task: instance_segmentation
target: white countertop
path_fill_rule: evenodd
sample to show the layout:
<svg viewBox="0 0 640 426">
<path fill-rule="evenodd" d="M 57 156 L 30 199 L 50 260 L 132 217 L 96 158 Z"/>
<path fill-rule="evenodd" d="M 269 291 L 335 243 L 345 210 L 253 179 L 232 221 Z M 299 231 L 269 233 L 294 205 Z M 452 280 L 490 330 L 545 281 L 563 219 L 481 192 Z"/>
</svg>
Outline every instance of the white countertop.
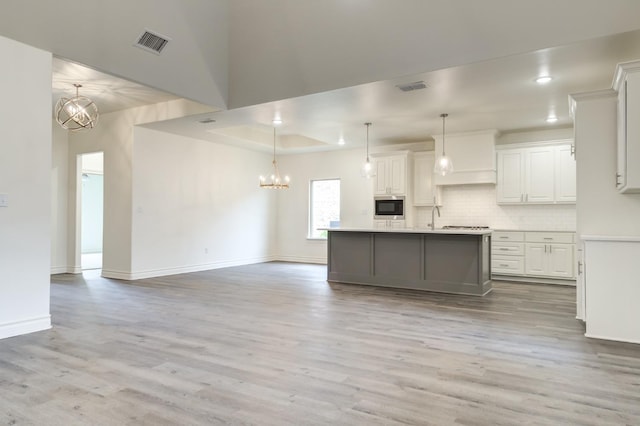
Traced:
<svg viewBox="0 0 640 426">
<path fill-rule="evenodd" d="M 390 228 L 357 228 L 341 227 L 339 228 L 321 228 L 321 229 L 333 232 L 364 232 L 387 233 L 403 233 L 426 234 L 441 234 L 474 235 L 484 235 L 491 234 L 492 230 L 490 229 L 471 230 L 459 229 L 438 229 L 432 230 L 429 228 L 396 228 L 398 229 Z"/>
<path fill-rule="evenodd" d="M 504 232 L 543 232 L 564 233 L 574 233 L 577 231 L 573 230 L 568 230 L 538 229 L 512 229 L 514 228 L 508 229 L 501 229 L 495 228 L 497 229 L 492 229 L 493 231 Z"/>
</svg>

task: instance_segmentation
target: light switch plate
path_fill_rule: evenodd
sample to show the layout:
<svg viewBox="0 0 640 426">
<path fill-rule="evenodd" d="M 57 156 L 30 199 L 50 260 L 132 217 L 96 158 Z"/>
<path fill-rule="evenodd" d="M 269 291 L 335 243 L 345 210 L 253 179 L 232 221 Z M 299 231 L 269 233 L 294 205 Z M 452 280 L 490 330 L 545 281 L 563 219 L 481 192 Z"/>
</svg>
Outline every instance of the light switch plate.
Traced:
<svg viewBox="0 0 640 426">
<path fill-rule="evenodd" d="M 9 205 L 9 199 L 8 194 L 0 194 L 0 207 L 8 207 Z"/>
</svg>

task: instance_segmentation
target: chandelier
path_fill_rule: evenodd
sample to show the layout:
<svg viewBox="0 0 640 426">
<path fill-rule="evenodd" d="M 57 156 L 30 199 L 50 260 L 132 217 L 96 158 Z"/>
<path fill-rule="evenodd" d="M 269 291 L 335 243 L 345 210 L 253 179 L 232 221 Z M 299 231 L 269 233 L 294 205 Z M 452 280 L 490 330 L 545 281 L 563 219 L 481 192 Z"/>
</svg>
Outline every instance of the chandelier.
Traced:
<svg viewBox="0 0 640 426">
<path fill-rule="evenodd" d="M 62 97 L 57 103 L 55 109 L 55 117 L 57 122 L 64 128 L 71 131 L 77 131 L 94 128 L 98 119 L 98 109 L 95 103 L 87 97 L 79 96 L 78 89 L 83 86 L 79 84 L 74 84 L 76 91 L 76 96 L 72 98 L 68 98 Z"/>
<path fill-rule="evenodd" d="M 272 163 L 273 167 L 273 171 L 269 177 L 261 176 L 259 177 L 260 183 L 260 188 L 273 189 L 288 189 L 290 180 L 289 176 L 286 174 L 282 180 L 278 167 L 276 159 L 276 129 L 274 126 L 273 133 L 273 159 Z"/>
</svg>

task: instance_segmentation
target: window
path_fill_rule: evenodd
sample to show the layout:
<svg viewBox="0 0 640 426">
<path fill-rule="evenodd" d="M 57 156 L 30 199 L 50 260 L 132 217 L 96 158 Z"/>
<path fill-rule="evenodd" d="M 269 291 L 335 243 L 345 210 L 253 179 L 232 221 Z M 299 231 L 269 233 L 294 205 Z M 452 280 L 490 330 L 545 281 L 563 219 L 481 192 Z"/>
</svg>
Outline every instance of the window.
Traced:
<svg viewBox="0 0 640 426">
<path fill-rule="evenodd" d="M 310 185 L 309 233 L 308 231 L 308 238 L 327 239 L 327 230 L 318 230 L 318 228 L 335 227 L 340 225 L 340 179 L 327 179 L 325 180 L 311 180 Z"/>
</svg>

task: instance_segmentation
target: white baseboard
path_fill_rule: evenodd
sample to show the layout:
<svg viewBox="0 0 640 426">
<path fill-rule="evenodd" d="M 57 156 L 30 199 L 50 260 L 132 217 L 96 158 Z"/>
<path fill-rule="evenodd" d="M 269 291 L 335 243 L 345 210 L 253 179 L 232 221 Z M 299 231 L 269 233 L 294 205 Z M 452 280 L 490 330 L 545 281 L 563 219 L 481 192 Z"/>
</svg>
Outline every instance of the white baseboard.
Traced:
<svg viewBox="0 0 640 426">
<path fill-rule="evenodd" d="M 608 336 L 597 335 L 590 333 L 585 333 L 585 337 L 590 338 L 596 339 L 613 341 L 629 343 L 638 344 L 640 344 L 640 340 L 638 339 L 633 339 L 616 337 Z"/>
<path fill-rule="evenodd" d="M 45 316 L 1 324 L 0 325 L 0 339 L 26 334 L 39 331 L 46 330 L 51 328 L 51 318 L 49 314 Z"/>
<path fill-rule="evenodd" d="M 67 266 L 52 266 L 50 272 L 51 275 L 68 273 L 67 272 L 68 268 Z"/>
<path fill-rule="evenodd" d="M 320 257 L 312 257 L 294 256 L 278 255 L 275 260 L 279 261 L 290 262 L 300 263 L 323 264 L 327 264 L 327 260 L 326 256 Z"/>
<path fill-rule="evenodd" d="M 228 260 L 204 264 L 192 265 L 177 267 L 127 272 L 106 269 L 102 269 L 102 276 L 108 278 L 127 280 L 135 280 L 149 278 L 172 275 L 210 270 L 236 266 L 246 265 L 280 260 L 273 256 L 266 256 L 264 257 Z"/>
</svg>

